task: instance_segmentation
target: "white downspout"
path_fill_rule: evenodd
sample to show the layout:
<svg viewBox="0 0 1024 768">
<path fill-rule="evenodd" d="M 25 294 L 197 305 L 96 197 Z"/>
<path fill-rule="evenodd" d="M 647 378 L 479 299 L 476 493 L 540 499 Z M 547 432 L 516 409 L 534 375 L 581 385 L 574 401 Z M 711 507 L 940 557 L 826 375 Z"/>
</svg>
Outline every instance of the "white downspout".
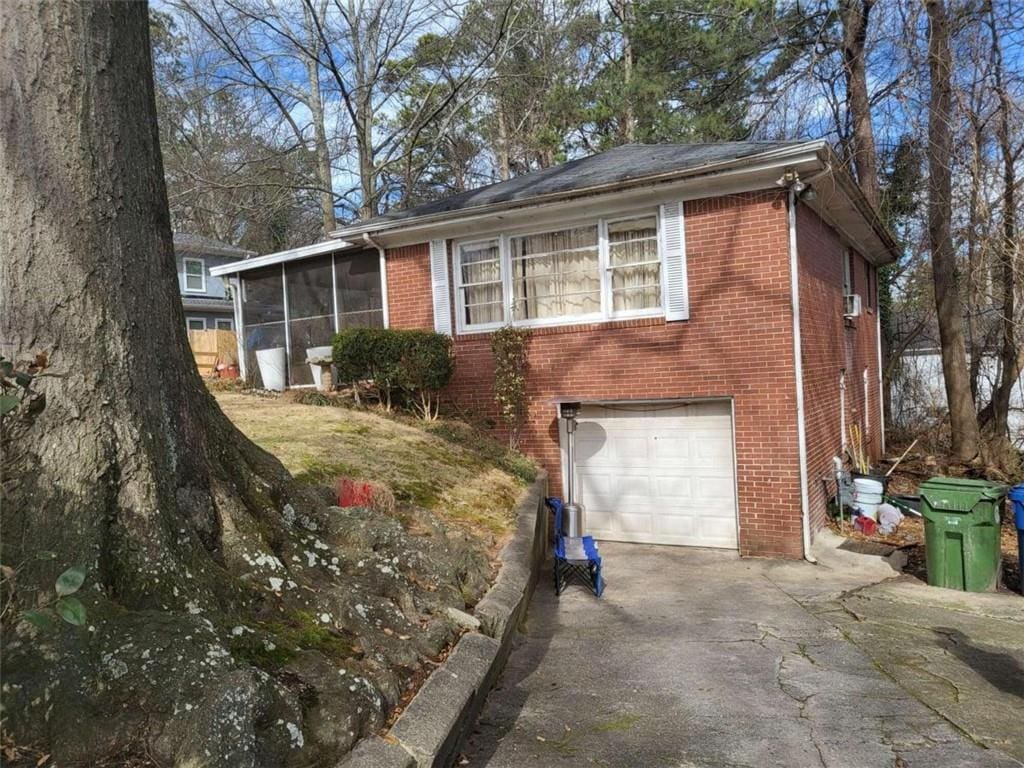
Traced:
<svg viewBox="0 0 1024 768">
<path fill-rule="evenodd" d="M 880 308 L 877 307 L 878 302 L 876 300 L 876 309 L 878 310 L 876 332 L 878 379 L 879 398 L 878 403 L 880 414 L 880 455 L 884 457 L 886 446 L 886 429 L 884 409 L 884 379 L 882 365 L 882 350 L 881 339 L 882 331 L 881 327 Z M 877 271 L 876 273 L 876 286 L 877 284 Z"/>
<path fill-rule="evenodd" d="M 386 260 L 385 249 L 378 243 L 367 233 L 363 233 L 364 242 L 377 249 L 379 254 L 380 276 L 382 295 L 382 310 L 383 324 L 384 328 L 389 328 L 389 312 L 388 289 L 386 269 Z"/>
<path fill-rule="evenodd" d="M 811 552 L 811 537 L 809 511 L 809 487 L 807 469 L 807 457 L 801 340 L 799 291 L 798 287 L 799 275 L 796 224 L 796 210 L 797 196 L 792 184 L 790 185 L 788 214 L 792 323 L 794 362 L 796 385 L 796 396 L 801 509 L 801 517 L 804 559 L 813 563 L 817 562 Z"/>
<path fill-rule="evenodd" d="M 243 333 L 244 335 L 243 316 L 242 278 L 237 272 L 231 280 L 234 322 L 236 337 L 237 354 L 239 365 L 239 376 L 244 383 L 247 379 L 247 369 Z"/>
</svg>

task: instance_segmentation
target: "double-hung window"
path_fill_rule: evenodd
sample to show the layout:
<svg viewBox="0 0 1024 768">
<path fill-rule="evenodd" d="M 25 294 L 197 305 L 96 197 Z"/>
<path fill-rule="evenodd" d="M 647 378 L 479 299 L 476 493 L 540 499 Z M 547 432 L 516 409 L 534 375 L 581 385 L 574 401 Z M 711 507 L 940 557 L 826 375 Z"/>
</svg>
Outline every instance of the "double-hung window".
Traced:
<svg viewBox="0 0 1024 768">
<path fill-rule="evenodd" d="M 505 318 L 505 308 L 499 239 L 492 239 L 476 242 L 464 243 L 459 246 L 458 302 L 460 311 L 461 325 L 466 328 L 491 327 L 502 324 Z"/>
<path fill-rule="evenodd" d="M 610 274 L 611 308 L 613 314 L 632 313 L 658 309 L 661 304 L 661 263 L 658 246 L 657 218 L 654 214 L 607 223 L 608 259 L 608 270 Z"/>
<path fill-rule="evenodd" d="M 205 280 L 205 263 L 203 259 L 199 258 L 183 258 L 184 284 L 184 291 L 192 293 L 205 293 L 206 289 Z"/>
<path fill-rule="evenodd" d="M 459 332 L 491 330 L 505 323 L 526 326 L 554 325 L 658 314 L 662 307 L 663 258 L 659 235 L 659 216 L 653 211 L 595 220 L 564 228 L 531 233 L 502 235 L 483 240 L 458 243 L 455 247 L 456 300 Z"/>
</svg>

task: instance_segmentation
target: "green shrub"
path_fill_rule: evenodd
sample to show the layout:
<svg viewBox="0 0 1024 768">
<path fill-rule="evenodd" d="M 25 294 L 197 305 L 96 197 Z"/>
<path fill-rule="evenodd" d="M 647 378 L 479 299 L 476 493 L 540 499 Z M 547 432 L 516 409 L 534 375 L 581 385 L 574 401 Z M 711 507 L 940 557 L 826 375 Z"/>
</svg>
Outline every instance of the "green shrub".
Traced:
<svg viewBox="0 0 1024 768">
<path fill-rule="evenodd" d="M 352 382 L 357 393 L 359 381 L 372 380 L 378 391 L 380 401 L 391 411 L 395 392 L 407 394 L 414 403 L 415 410 L 424 418 L 430 420 L 436 418 L 438 402 L 437 395 L 450 381 L 454 369 L 450 337 L 428 331 L 367 328 L 354 328 L 342 331 L 335 336 L 333 348 L 339 379 Z"/>
<path fill-rule="evenodd" d="M 454 369 L 451 339 L 446 335 L 424 331 L 404 331 L 402 335 L 401 345 L 402 349 L 398 372 L 400 386 L 412 396 L 415 410 L 426 420 L 431 421 L 437 418 L 439 403 L 438 393 L 450 382 Z"/>
</svg>

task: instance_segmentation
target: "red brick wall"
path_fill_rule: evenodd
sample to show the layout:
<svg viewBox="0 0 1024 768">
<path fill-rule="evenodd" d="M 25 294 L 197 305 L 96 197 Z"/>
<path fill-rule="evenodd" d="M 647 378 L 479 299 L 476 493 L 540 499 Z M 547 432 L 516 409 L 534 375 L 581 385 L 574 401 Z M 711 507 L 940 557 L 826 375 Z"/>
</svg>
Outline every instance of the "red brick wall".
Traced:
<svg viewBox="0 0 1024 768">
<path fill-rule="evenodd" d="M 688 202 L 685 208 L 690 310 L 689 321 L 668 323 L 661 318 L 535 330 L 530 343 L 527 379 L 529 411 L 522 447 L 551 473 L 551 493 L 560 494 L 560 455 L 553 397 L 574 396 L 586 400 L 732 397 L 734 402 L 741 554 L 801 557 L 802 547 L 789 279 L 787 218 L 784 195 L 768 191 Z M 387 251 L 387 268 L 391 326 L 433 328 L 428 247 L 423 245 Z M 456 337 L 456 374 L 449 391 L 457 407 L 474 417 L 493 416 L 493 362 L 487 333 Z"/>
<path fill-rule="evenodd" d="M 427 243 L 386 250 L 386 266 L 389 326 L 397 328 L 423 328 L 433 330 L 434 326 L 432 296 L 432 285 L 429 260 L 429 246 Z"/>
<path fill-rule="evenodd" d="M 855 320 L 844 321 L 842 313 L 844 247 L 836 232 L 811 210 L 803 206 L 798 210 L 797 229 L 800 272 L 801 330 L 810 505 L 812 530 L 820 529 L 826 522 L 826 493 L 821 480 L 826 475 L 831 476 L 834 456 L 841 452 L 840 372 L 845 369 L 847 431 L 853 422 L 864 428 L 865 409 L 863 371 L 868 368 L 869 451 L 874 458 L 880 454 L 881 430 L 881 406 L 878 383 L 877 336 L 877 296 L 874 271 L 858 253 L 854 256 L 852 273 L 855 293 L 862 295 L 863 314 Z"/>
</svg>

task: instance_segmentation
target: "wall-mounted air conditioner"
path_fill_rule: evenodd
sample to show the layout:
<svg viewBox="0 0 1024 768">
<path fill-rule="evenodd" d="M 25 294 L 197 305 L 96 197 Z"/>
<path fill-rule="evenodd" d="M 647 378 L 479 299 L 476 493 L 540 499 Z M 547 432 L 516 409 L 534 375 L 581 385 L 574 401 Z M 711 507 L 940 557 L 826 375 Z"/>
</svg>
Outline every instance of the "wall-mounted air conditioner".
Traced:
<svg viewBox="0 0 1024 768">
<path fill-rule="evenodd" d="M 844 306 L 843 313 L 845 318 L 854 318 L 862 315 L 862 305 L 861 296 L 857 294 L 844 295 Z"/>
</svg>

